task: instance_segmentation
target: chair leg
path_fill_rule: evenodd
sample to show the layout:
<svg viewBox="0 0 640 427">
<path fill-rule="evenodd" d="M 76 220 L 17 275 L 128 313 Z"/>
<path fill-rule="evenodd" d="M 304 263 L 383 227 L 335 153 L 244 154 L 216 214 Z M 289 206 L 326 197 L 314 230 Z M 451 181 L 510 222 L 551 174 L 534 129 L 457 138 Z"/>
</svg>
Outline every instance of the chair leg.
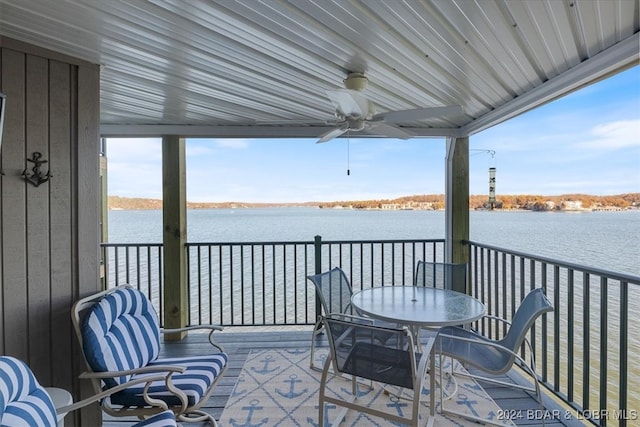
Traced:
<svg viewBox="0 0 640 427">
<path fill-rule="evenodd" d="M 321 317 L 317 322 L 314 328 L 312 335 L 311 341 L 310 360 L 310 369 L 320 372 L 322 369 L 314 365 L 314 359 L 316 343 L 316 336 L 322 334 L 324 330 L 324 326 L 322 323 Z"/>
<path fill-rule="evenodd" d="M 333 364 L 333 360 L 327 360 L 323 369 L 322 372 L 319 389 L 318 426 L 324 427 L 325 423 L 325 405 L 328 401 L 331 403 L 332 398 L 327 398 L 326 394 L 325 394 L 327 378 L 329 373 L 330 368 Z M 348 408 L 344 406 L 331 425 L 338 426 L 346 415 Z M 354 390 L 352 400 L 357 396 L 357 388 L 356 377 L 352 377 L 352 389 Z"/>
<path fill-rule="evenodd" d="M 325 384 L 327 371 L 326 366 L 323 370 L 319 390 L 319 412 L 318 417 L 319 423 L 317 424 L 321 427 L 324 427 L 325 424 L 324 419 L 325 395 Z M 313 342 L 312 344 L 312 355 L 313 353 Z M 311 363 L 313 369 L 313 360 Z M 314 335 L 315 338 L 315 332 Z"/>
<path fill-rule="evenodd" d="M 519 385 L 481 376 L 469 374 L 466 374 L 458 372 L 459 375 L 477 380 L 491 383 L 502 386 L 516 388 L 531 392 L 535 392 L 541 412 L 544 411 L 540 386 L 536 375 L 534 371 L 529 369 L 525 369 L 534 379 L 534 388 Z M 441 412 L 455 415 L 488 425 L 503 426 L 503 424 L 489 420 L 455 411 L 446 409 L 445 406 L 446 395 L 444 397 L 442 371 L 443 373 L 442 364 L 443 357 L 440 353 L 440 390 Z M 453 364 L 455 359 L 451 358 L 451 372 L 450 374 L 453 378 L 454 372 Z M 541 425 L 545 427 L 545 421 L 543 416 Z M 457 392 L 457 387 L 454 393 Z"/>
</svg>

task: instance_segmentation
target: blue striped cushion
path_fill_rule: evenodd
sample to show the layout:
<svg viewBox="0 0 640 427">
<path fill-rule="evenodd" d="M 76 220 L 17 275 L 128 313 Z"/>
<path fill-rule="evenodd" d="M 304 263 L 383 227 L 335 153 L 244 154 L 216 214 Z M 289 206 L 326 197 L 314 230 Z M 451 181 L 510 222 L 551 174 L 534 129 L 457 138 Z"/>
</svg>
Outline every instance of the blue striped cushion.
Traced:
<svg viewBox="0 0 640 427">
<path fill-rule="evenodd" d="M 87 312 L 82 325 L 83 351 L 90 367 L 95 372 L 103 372 L 132 369 L 145 366 L 158 357 L 160 344 L 158 316 L 147 297 L 138 290 L 130 288 L 121 288 L 103 297 L 101 301 L 91 307 Z M 129 380 L 130 376 L 104 380 L 108 388 Z"/>
<path fill-rule="evenodd" d="M 152 417 L 146 419 L 134 425 L 134 427 L 173 427 L 177 426 L 174 413 L 170 409 L 161 413 L 157 414 Z"/>
<path fill-rule="evenodd" d="M 148 365 L 177 365 L 187 367 L 186 372 L 172 375 L 173 384 L 188 395 L 189 407 L 200 401 L 227 363 L 229 356 L 225 353 L 218 353 L 213 355 L 169 358 L 158 359 Z M 138 406 L 146 406 L 142 394 L 145 383 L 129 388 L 112 396 L 111 401 L 115 404 Z M 149 389 L 150 396 L 164 400 L 169 405 L 179 405 L 180 401 L 166 389 L 164 381 L 155 381 Z M 144 375 L 136 375 L 136 379 Z"/>
<path fill-rule="evenodd" d="M 55 427 L 57 424 L 55 408 L 50 397 L 37 381 L 30 369 L 24 362 L 9 356 L 0 356 L 0 425 L 8 427 L 21 426 Z"/>
</svg>

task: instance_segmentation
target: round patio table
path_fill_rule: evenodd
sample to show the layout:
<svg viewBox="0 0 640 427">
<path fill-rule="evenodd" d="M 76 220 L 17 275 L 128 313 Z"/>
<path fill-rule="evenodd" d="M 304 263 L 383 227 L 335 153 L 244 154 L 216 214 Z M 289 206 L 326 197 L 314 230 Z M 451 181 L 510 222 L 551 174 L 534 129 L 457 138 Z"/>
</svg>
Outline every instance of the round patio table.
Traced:
<svg viewBox="0 0 640 427">
<path fill-rule="evenodd" d="M 444 326 L 462 325 L 479 319 L 485 314 L 485 306 L 478 300 L 468 295 L 452 290 L 419 286 L 387 286 L 371 288 L 359 291 L 353 294 L 351 298 L 351 303 L 357 310 L 374 318 L 397 324 L 406 325 L 414 336 L 414 342 L 420 352 L 419 333 L 421 328 L 438 328 Z M 431 351 L 429 376 L 430 380 L 430 414 L 428 426 L 433 426 L 435 422 L 435 393 L 431 387 L 435 382 L 435 352 Z M 446 397 L 450 398 L 455 395 L 455 391 Z M 457 382 L 454 389 L 457 390 Z"/>
<path fill-rule="evenodd" d="M 463 325 L 479 319 L 485 314 L 485 306 L 478 300 L 470 296 L 452 290 L 418 286 L 385 286 L 362 290 L 352 294 L 351 303 L 356 309 L 374 318 L 394 323 L 406 325 L 412 329 L 421 327 L 430 328 L 445 326 Z"/>
</svg>

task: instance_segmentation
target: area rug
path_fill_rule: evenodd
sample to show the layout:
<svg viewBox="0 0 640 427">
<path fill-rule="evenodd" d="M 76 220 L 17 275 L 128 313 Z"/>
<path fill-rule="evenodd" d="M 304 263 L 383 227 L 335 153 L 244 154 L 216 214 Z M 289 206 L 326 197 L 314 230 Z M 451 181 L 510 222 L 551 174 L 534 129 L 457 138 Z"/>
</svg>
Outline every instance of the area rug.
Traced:
<svg viewBox="0 0 640 427">
<path fill-rule="evenodd" d="M 249 354 L 232 393 L 219 421 L 220 427 L 318 426 L 318 395 L 321 373 L 310 369 L 309 364 L 310 349 L 270 350 L 253 352 Z M 455 374 L 465 370 L 455 361 L 454 376 L 458 384 L 457 394 L 445 403 L 446 408 L 495 420 L 500 411 L 495 403 L 475 381 Z M 411 402 L 386 394 L 378 384 L 372 389 L 360 387 L 359 402 L 388 411 L 395 411 L 401 415 L 409 414 Z M 350 409 L 340 426 L 350 427 L 402 425 Z M 351 382 L 340 377 L 333 377 L 328 383 L 328 393 L 349 398 L 351 387 Z M 436 414 L 436 426 L 479 426 L 475 422 L 453 415 Z M 429 390 L 427 377 L 423 393 L 420 413 L 421 425 L 428 419 Z M 340 409 L 333 405 L 325 405 L 326 419 L 331 420 Z M 322 366 L 328 352 L 321 349 L 315 353 L 316 366 Z M 505 420 L 503 425 L 513 425 L 510 421 Z"/>
</svg>

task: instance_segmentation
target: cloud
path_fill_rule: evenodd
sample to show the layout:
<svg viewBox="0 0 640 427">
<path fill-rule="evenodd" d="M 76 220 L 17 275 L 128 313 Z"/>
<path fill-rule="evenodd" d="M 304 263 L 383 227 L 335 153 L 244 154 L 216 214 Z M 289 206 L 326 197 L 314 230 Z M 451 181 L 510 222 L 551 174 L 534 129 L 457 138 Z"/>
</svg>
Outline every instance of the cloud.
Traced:
<svg viewBox="0 0 640 427">
<path fill-rule="evenodd" d="M 220 148 L 239 149 L 245 149 L 249 147 L 249 140 L 243 139 L 216 139 L 215 142 L 216 146 Z"/>
<path fill-rule="evenodd" d="M 575 145 L 582 148 L 605 149 L 609 150 L 636 147 L 640 147 L 640 119 L 636 120 L 630 120 L 618 121 L 597 125 L 591 129 L 592 139 Z"/>
<path fill-rule="evenodd" d="M 108 138 L 106 146 L 106 153 L 110 164 L 122 162 L 127 164 L 138 163 L 154 163 L 161 162 L 162 158 L 162 144 L 160 138 Z"/>
</svg>

